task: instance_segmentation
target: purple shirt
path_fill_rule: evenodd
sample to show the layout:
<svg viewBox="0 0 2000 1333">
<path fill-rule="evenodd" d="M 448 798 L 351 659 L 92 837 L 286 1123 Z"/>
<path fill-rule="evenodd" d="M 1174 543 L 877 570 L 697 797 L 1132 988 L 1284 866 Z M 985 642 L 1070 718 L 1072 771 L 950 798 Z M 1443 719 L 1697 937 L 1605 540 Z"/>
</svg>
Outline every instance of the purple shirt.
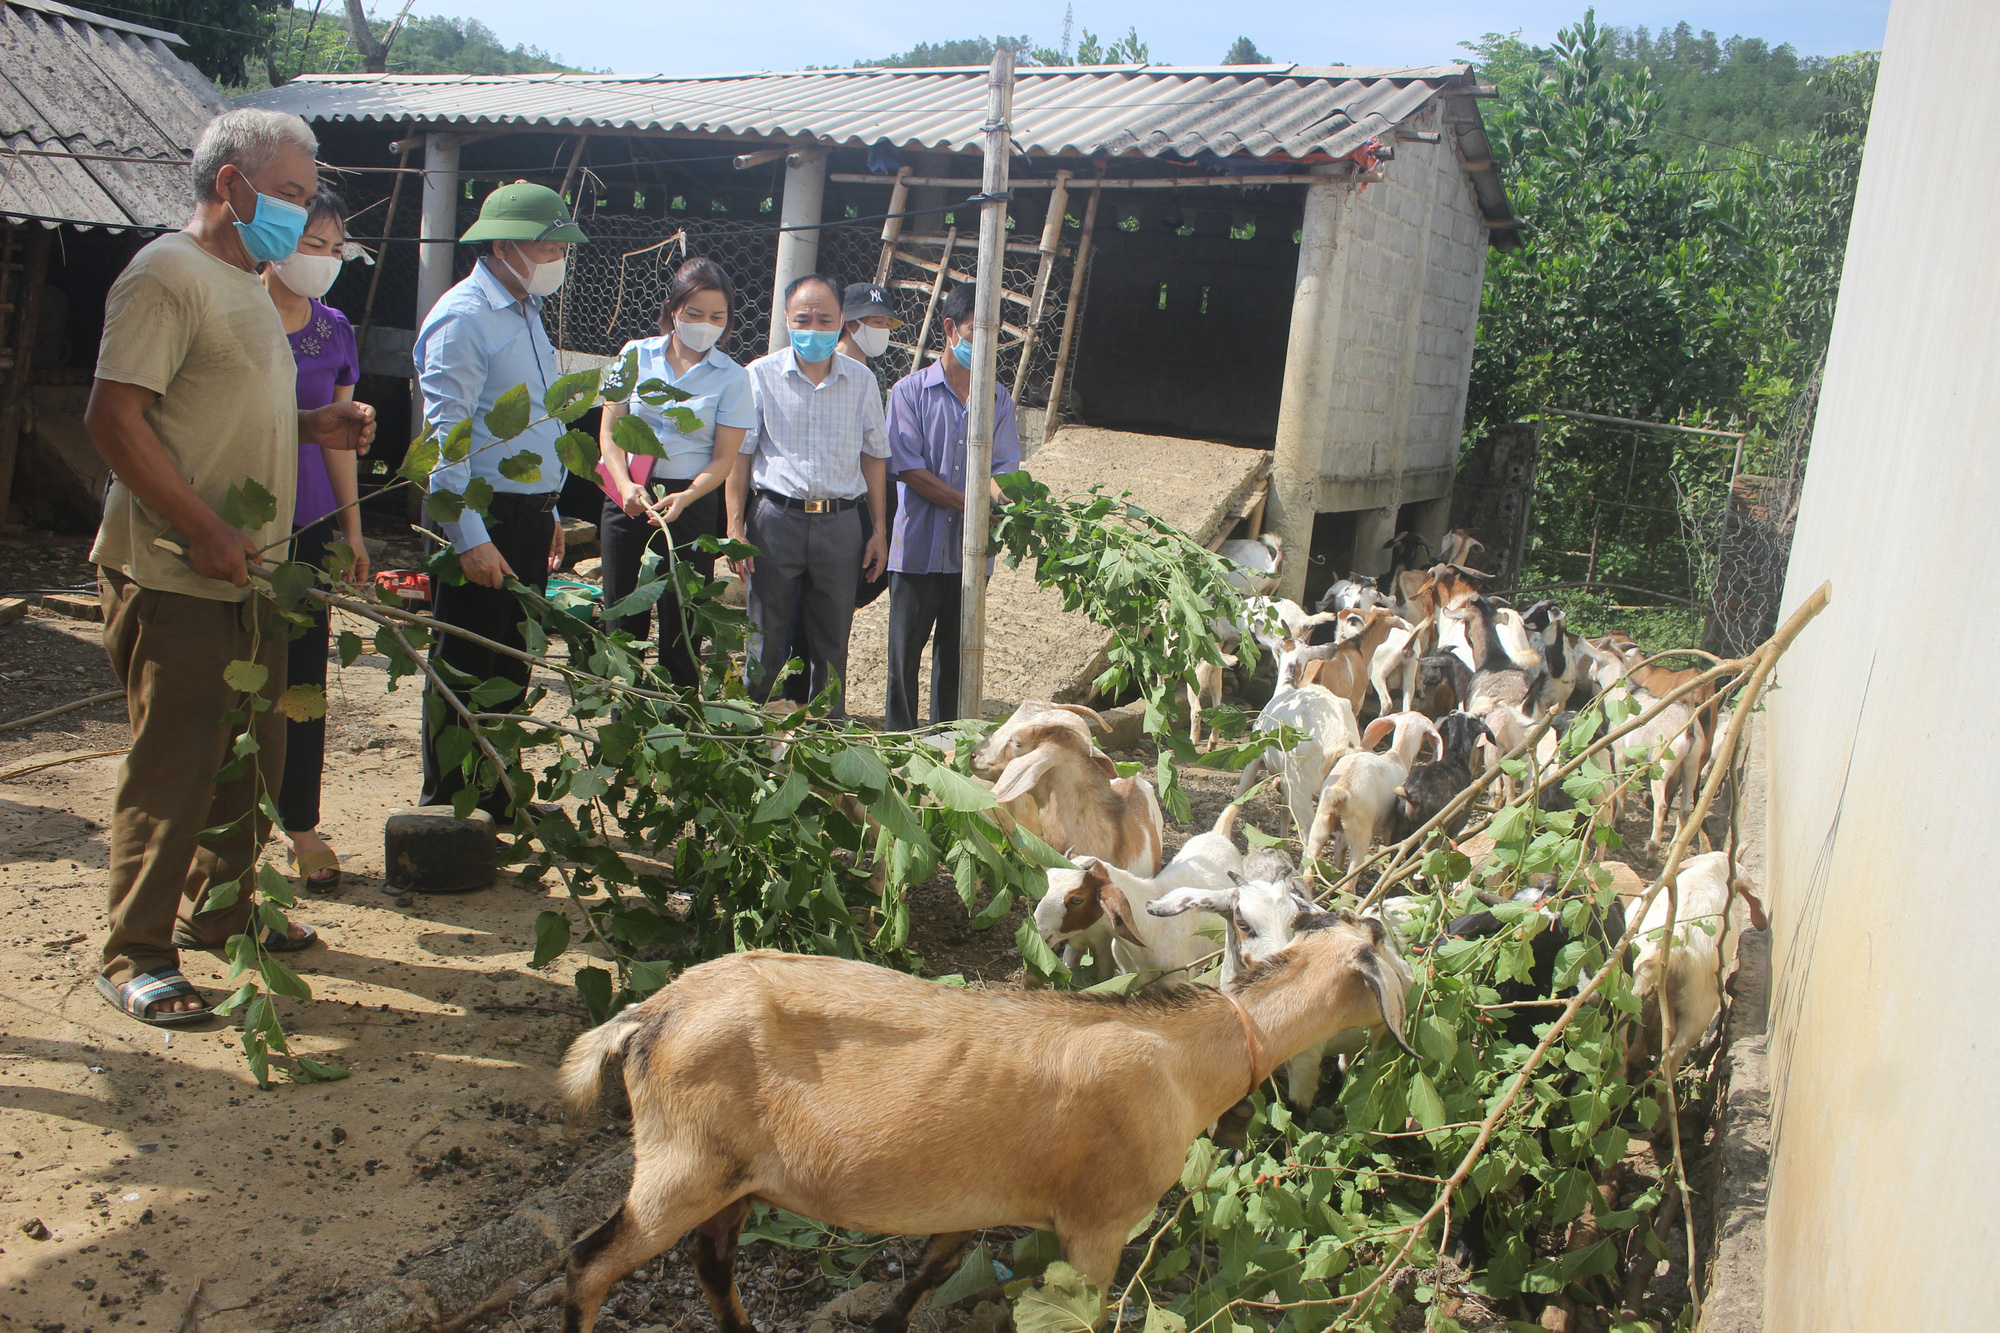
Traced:
<svg viewBox="0 0 2000 1333">
<path fill-rule="evenodd" d="M 358 383 L 358 355 L 354 331 L 343 313 L 316 300 L 310 300 L 310 315 L 302 329 L 288 335 L 297 368 L 296 394 L 299 410 L 315 410 L 334 401 L 336 388 Z M 319 444 L 300 443 L 294 526 L 303 528 L 332 514 L 337 505 Z"/>
<path fill-rule="evenodd" d="M 946 381 L 941 363 L 935 362 L 927 368 L 904 377 L 892 388 L 887 416 L 891 476 L 917 469 L 929 470 L 947 484 L 964 490 L 969 410 Z M 962 570 L 963 513 L 934 504 L 900 482 L 899 505 L 894 522 L 888 569 L 904 573 L 953 573 Z M 996 383 L 991 473 L 997 476 L 1020 468 L 1020 449 L 1014 401 L 1005 387 Z"/>
</svg>

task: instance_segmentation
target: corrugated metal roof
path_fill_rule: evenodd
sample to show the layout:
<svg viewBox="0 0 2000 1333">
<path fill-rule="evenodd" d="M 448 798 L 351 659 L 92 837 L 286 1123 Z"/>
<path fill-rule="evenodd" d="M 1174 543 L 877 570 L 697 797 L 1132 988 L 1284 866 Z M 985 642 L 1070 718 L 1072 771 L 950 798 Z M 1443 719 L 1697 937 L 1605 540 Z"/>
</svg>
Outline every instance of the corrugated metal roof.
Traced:
<svg viewBox="0 0 2000 1333">
<path fill-rule="evenodd" d="M 42 0 L 8 0 L 0 6 L 0 143 L 10 148 L 155 160 L 162 165 L 0 155 L 0 216 L 121 229 L 175 227 L 185 222 L 190 206 L 186 160 L 205 123 L 229 105 L 217 89 L 168 47 L 175 36 Z"/>
<path fill-rule="evenodd" d="M 242 98 L 238 103 L 295 112 L 309 120 L 625 128 L 670 133 L 870 145 L 886 138 L 898 148 L 965 151 L 978 146 L 986 105 L 984 66 L 926 69 L 858 69 L 703 76 L 542 75 L 478 76 L 316 75 Z M 1013 137 L 1030 154 L 1188 156 L 1204 152 L 1281 159 L 1340 158 L 1402 121 L 1445 90 L 1472 84 L 1469 66 L 1454 64 L 1419 68 L 1310 67 L 1291 65 L 1202 67 L 1116 66 L 1017 70 Z"/>
</svg>

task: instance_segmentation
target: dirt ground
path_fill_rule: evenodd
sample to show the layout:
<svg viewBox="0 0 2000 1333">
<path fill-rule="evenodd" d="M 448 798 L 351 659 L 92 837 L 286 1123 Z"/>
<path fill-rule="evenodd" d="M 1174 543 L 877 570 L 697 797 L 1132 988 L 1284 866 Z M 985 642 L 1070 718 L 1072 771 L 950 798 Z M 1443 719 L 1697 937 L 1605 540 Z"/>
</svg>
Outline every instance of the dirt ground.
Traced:
<svg viewBox="0 0 2000 1333">
<path fill-rule="evenodd" d="M 386 693 L 380 660 L 368 655 L 331 679 L 324 832 L 344 858 L 338 893 L 304 901 L 297 913 L 326 943 L 295 960 L 316 999 L 283 1007 L 297 1050 L 353 1071 L 340 1083 L 258 1089 L 244 1066 L 233 1028 L 165 1034 L 115 1015 L 92 987 L 104 924 L 105 833 L 119 757 L 82 758 L 0 782 L 0 1183 L 0 1330 L 81 1333 L 124 1327 L 177 1330 L 200 1283 L 203 1329 L 218 1333 L 299 1327 L 517 1205 L 521 1197 L 628 1143 L 615 1117 L 575 1144 L 562 1141 L 551 1079 L 558 1058 L 585 1021 L 570 985 L 576 954 L 540 971 L 530 968 L 535 914 L 560 902 L 558 891 L 503 876 L 494 888 L 458 897 L 392 896 L 382 891 L 381 819 L 415 798 L 419 778 L 417 690 Z M 0 631 L 0 721 L 115 687 L 93 624 L 36 611 Z M 932 971 L 994 981 L 1018 975 L 1013 919 L 973 932 L 950 884 L 940 878 L 915 894 L 913 944 Z M 747 1245 L 739 1270 L 753 1314 L 766 1329 L 798 1329 L 837 1291 L 794 1250 Z M 46 760 L 120 749 L 127 739 L 122 705 L 111 702 L 0 736 L 0 775 Z M 620 1288 L 601 1327 L 611 1330 L 706 1326 L 685 1256 L 673 1254 Z M 0 590 L 88 586 L 87 540 L 0 531 Z M 1233 774 L 1187 770 L 1194 820 L 1169 832 L 1169 851 L 1209 824 L 1234 790 Z M 525 1299 L 494 1328 L 555 1328 L 546 1290 Z M 182 964 L 195 984 L 219 996 L 225 967 L 213 954 L 187 953 Z M 896 1241 L 871 1260 L 869 1276 L 893 1280 L 913 1253 Z M 1277 832 L 1281 812 L 1268 795 L 1253 803 L 1248 821 Z"/>
</svg>

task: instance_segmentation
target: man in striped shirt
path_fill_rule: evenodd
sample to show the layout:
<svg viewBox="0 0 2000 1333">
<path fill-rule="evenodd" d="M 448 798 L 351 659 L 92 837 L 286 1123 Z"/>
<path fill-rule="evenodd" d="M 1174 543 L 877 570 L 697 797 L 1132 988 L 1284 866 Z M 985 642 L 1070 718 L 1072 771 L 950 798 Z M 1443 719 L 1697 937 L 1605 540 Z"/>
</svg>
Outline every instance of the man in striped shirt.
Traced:
<svg viewBox="0 0 2000 1333">
<path fill-rule="evenodd" d="M 843 327 L 841 291 L 827 277 L 811 273 L 790 283 L 784 295 L 790 344 L 752 363 L 749 370 L 757 420 L 746 436 L 727 487 L 729 536 L 758 547 L 758 555 L 737 565 L 748 582 L 749 613 L 753 628 L 747 664 L 755 697 L 767 698 L 784 663 L 786 635 L 795 607 L 802 607 L 814 697 L 845 673 L 857 583 L 864 570 L 872 581 L 887 564 L 886 480 L 889 449 L 880 389 L 868 367 L 835 351 Z M 866 502 L 875 526 L 864 541 L 858 507 Z M 837 691 L 833 715 L 846 715 Z"/>
</svg>

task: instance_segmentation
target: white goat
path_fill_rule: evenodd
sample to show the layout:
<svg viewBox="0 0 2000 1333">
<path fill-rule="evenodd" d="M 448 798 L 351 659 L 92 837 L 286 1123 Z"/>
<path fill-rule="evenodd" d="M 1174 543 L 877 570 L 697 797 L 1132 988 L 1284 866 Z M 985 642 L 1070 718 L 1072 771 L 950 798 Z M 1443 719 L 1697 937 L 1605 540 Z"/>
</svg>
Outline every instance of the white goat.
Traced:
<svg viewBox="0 0 2000 1333">
<path fill-rule="evenodd" d="M 1245 596 L 1270 594 L 1279 586 L 1284 559 L 1283 539 L 1274 533 L 1266 533 L 1253 540 L 1238 539 L 1223 542 L 1217 553 L 1237 567 L 1224 574 L 1224 580 Z"/>
<path fill-rule="evenodd" d="M 954 1270 L 981 1228 L 1014 1226 L 1054 1230 L 1064 1258 L 1101 1292 L 1110 1290 L 1125 1243 L 1180 1175 L 1192 1140 L 1292 1054 L 1350 1028 L 1381 1025 L 1402 1039 L 1409 974 L 1379 922 L 1334 912 L 1301 923 L 1299 936 L 1224 995 L 1200 987 L 1120 1001 L 1046 992 L 953 988 L 856 961 L 751 951 L 706 962 L 571 1044 L 559 1077 L 570 1125 L 596 1102 L 605 1063 L 620 1058 L 634 1126 L 633 1181 L 619 1212 L 570 1248 L 562 1318 L 569 1333 L 592 1333 L 612 1285 L 692 1232 L 692 1267 L 719 1325 L 734 1331 L 751 1327 L 732 1275 L 742 1224 L 758 1201 L 841 1228 L 932 1238 L 926 1257 L 874 1329 L 902 1333 L 919 1302 Z M 1053 1133 L 987 1133 L 992 1125 L 1030 1126 L 1057 1115 Z"/>
<path fill-rule="evenodd" d="M 1038 932 L 1052 948 L 1065 946 L 1102 920 L 1108 923 L 1112 932 L 1111 952 L 1118 973 L 1156 973 L 1146 984 L 1178 984 L 1187 980 L 1186 971 L 1207 950 L 1197 932 L 1208 920 L 1189 914 L 1166 922 L 1143 910 L 1162 895 L 1181 888 L 1226 886 L 1242 867 L 1244 858 L 1231 837 L 1241 806 L 1226 805 L 1210 831 L 1192 837 L 1160 874 L 1150 879 L 1136 876 L 1091 857 L 1076 857 L 1077 870 L 1049 870 L 1047 891 L 1033 914 Z"/>
<path fill-rule="evenodd" d="M 1670 704 L 1649 721 L 1623 736 L 1611 746 L 1613 773 L 1631 763 L 1658 764 L 1658 771 L 1649 781 L 1653 807 L 1648 845 L 1659 846 L 1665 834 L 1670 793 L 1674 799 L 1673 831 L 1676 835 L 1692 811 L 1695 789 L 1701 778 L 1698 756 L 1704 752 L 1705 736 L 1693 702 L 1685 697 Z M 1661 701 L 1647 690 L 1636 686 L 1619 686 L 1607 692 L 1607 698 L 1629 698 L 1643 713 Z M 1623 796 L 1614 797 L 1614 820 L 1622 816 Z"/>
<path fill-rule="evenodd" d="M 1318 858 L 1338 827 L 1341 847 L 1334 858 L 1343 871 L 1368 851 L 1377 828 L 1386 828 L 1392 820 L 1398 788 L 1405 782 L 1427 736 L 1443 754 L 1443 740 L 1429 718 L 1419 713 L 1408 712 L 1375 719 L 1361 739 L 1361 753 L 1350 753 L 1338 761 L 1319 796 L 1316 811 L 1303 850 L 1308 859 Z M 1381 754 L 1372 753 L 1373 746 L 1392 733 L 1394 737 L 1390 750 Z"/>
<path fill-rule="evenodd" d="M 1728 873 L 1728 852 L 1712 852 L 1684 859 L 1675 878 L 1678 911 L 1670 912 L 1667 894 L 1662 889 L 1643 918 L 1633 953 L 1634 993 L 1649 998 L 1648 1028 L 1652 1027 L 1662 995 L 1673 1016 L 1674 1040 L 1662 1054 L 1666 1074 L 1671 1078 L 1720 1012 L 1722 984 L 1735 966 L 1742 931 L 1767 924 L 1756 884 L 1739 868 L 1732 883 Z M 1673 941 L 1671 951 L 1665 950 L 1664 941 L 1671 925 Z"/>
<path fill-rule="evenodd" d="M 1321 686 L 1311 685 L 1276 693 L 1260 713 L 1253 729 L 1258 733 L 1270 733 L 1285 725 L 1305 733 L 1305 737 L 1289 750 L 1273 744 L 1243 769 L 1235 796 L 1238 801 L 1266 772 L 1278 775 L 1280 792 L 1293 817 L 1295 836 L 1302 836 L 1312 821 L 1315 800 L 1328 772 L 1341 756 L 1360 747 L 1360 732 L 1349 702 Z"/>
</svg>

